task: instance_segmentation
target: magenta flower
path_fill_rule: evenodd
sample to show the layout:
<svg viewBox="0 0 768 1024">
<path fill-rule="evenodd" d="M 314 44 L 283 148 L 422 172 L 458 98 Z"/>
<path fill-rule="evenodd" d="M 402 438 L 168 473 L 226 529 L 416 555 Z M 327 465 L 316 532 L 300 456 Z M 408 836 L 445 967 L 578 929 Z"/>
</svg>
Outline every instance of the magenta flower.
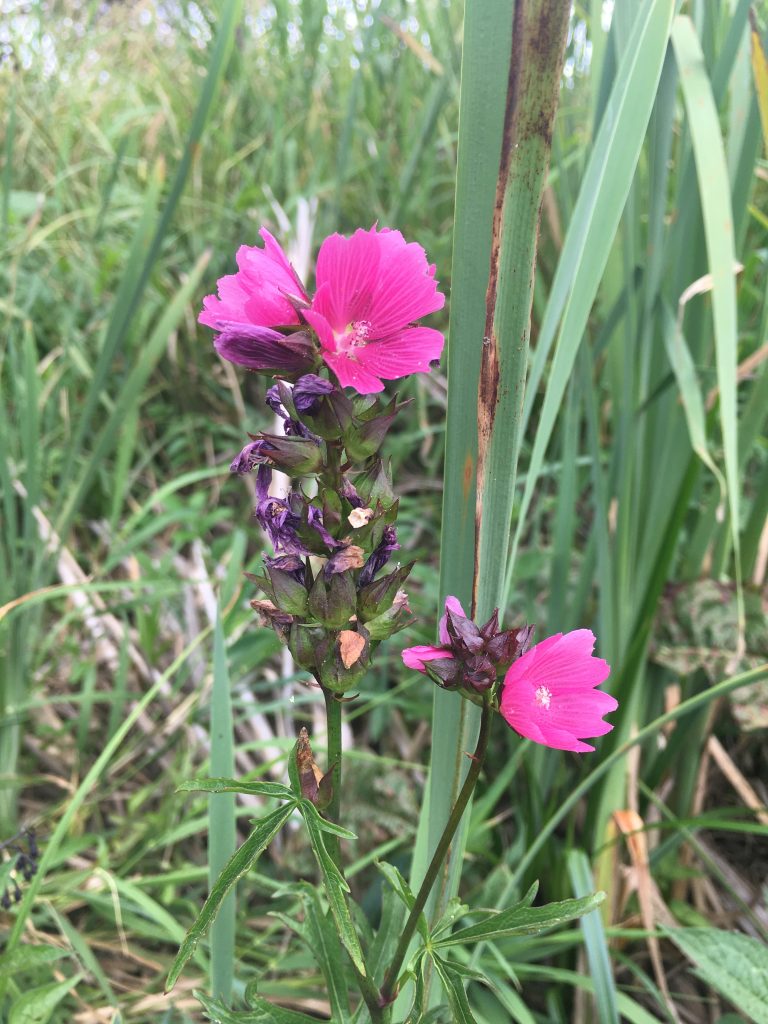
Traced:
<svg viewBox="0 0 768 1024">
<path fill-rule="evenodd" d="M 425 663 L 431 661 L 439 659 L 453 659 L 454 655 L 449 645 L 450 639 L 447 628 L 447 615 L 448 609 L 459 615 L 465 616 L 461 603 L 456 597 L 450 596 L 445 601 L 446 612 L 439 621 L 439 638 L 442 646 L 419 645 L 402 650 L 402 658 L 406 667 L 426 674 Z"/>
<path fill-rule="evenodd" d="M 590 630 L 580 629 L 564 634 L 557 634 L 536 645 L 511 664 L 505 676 L 499 711 L 510 726 L 521 735 L 551 748 L 581 752 L 592 751 L 594 747 L 582 742 L 583 738 L 598 737 L 612 730 L 613 726 L 602 719 L 604 715 L 617 709 L 618 703 L 613 696 L 596 688 L 608 677 L 611 668 L 605 661 L 592 656 L 595 638 Z"/>
<path fill-rule="evenodd" d="M 310 303 L 302 284 L 279 244 L 267 230 L 261 229 L 260 234 L 265 243 L 263 248 L 242 245 L 237 252 L 238 273 L 220 278 L 218 282 L 218 295 L 206 296 L 198 321 L 219 332 L 213 344 L 222 357 L 253 370 L 272 370 L 296 373 L 311 368 L 314 362 L 314 348 L 307 333 L 298 331 L 287 336 L 274 328 L 300 327 L 302 323 L 298 310 Z"/>
<path fill-rule="evenodd" d="M 437 290 L 434 265 L 428 265 L 424 249 L 416 243 L 406 243 L 400 232 L 384 228 L 379 231 L 375 225 L 368 231 L 359 228 L 348 239 L 336 233 L 325 239 L 319 251 L 316 272 L 317 291 L 310 307 L 303 315 L 319 336 L 324 361 L 336 375 L 341 385 L 353 387 L 361 395 L 383 390 L 383 381 L 430 370 L 430 364 L 440 357 L 444 342 L 443 333 L 431 328 L 411 326 L 414 321 L 443 307 L 445 296 Z"/>
</svg>

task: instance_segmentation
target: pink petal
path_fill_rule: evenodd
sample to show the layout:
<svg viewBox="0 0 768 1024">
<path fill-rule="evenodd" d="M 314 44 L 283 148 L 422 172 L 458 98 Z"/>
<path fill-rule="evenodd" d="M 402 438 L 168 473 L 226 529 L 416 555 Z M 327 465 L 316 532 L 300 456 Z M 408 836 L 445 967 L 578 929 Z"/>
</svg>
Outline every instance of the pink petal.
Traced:
<svg viewBox="0 0 768 1024">
<path fill-rule="evenodd" d="M 373 373 L 384 379 L 394 379 L 418 372 L 429 372 L 432 362 L 440 358 L 444 344 L 444 337 L 442 333 L 430 328 L 416 327 L 403 329 L 400 333 L 368 343 L 356 350 L 355 355 L 359 362 Z"/>
<path fill-rule="evenodd" d="M 300 322 L 294 306 L 285 295 L 293 295 L 307 301 L 307 295 L 299 279 L 280 246 L 269 232 L 263 229 L 260 233 L 265 243 L 264 247 L 241 246 L 236 255 L 238 271 L 235 275 L 228 275 L 218 280 L 218 296 L 207 296 L 198 321 L 218 330 L 222 322 L 235 323 L 248 323 L 266 327 L 296 324 Z"/>
<path fill-rule="evenodd" d="M 376 235 L 380 253 L 380 263 L 376 291 L 373 297 L 369 319 L 372 324 L 373 337 L 384 337 L 429 314 L 442 308 L 446 297 L 437 290 L 437 283 L 434 278 L 435 267 L 428 264 L 424 250 L 418 243 L 406 243 L 399 231 L 385 231 Z"/>
<path fill-rule="evenodd" d="M 324 241 L 318 255 L 316 277 L 318 292 L 312 306 L 324 315 L 337 333 L 342 332 L 349 323 L 367 320 L 371 326 L 371 338 L 380 339 L 396 332 L 429 313 L 442 308 L 446 297 L 438 291 L 434 276 L 434 266 L 428 265 L 423 248 L 416 243 L 406 243 L 399 231 L 379 230 L 375 226 L 368 231 L 359 229 L 348 239 L 335 233 Z"/>
<path fill-rule="evenodd" d="M 335 374 L 342 387 L 352 387 L 360 394 L 370 394 L 382 391 L 384 386 L 380 379 L 368 371 L 356 361 L 345 355 L 335 355 L 325 349 L 322 354 L 323 359 Z"/>
<path fill-rule="evenodd" d="M 349 323 L 360 320 L 370 320 L 371 304 L 377 281 L 380 257 L 380 248 L 369 232 L 359 229 L 349 238 L 334 234 L 325 239 L 319 250 L 316 267 L 317 292 L 313 301 L 313 307 L 324 316 L 337 333 L 343 332 Z"/>
<path fill-rule="evenodd" d="M 453 596 L 447 596 L 445 603 L 446 612 L 450 611 L 463 617 L 467 617 L 459 600 Z M 439 621 L 439 638 L 441 643 L 446 645 L 450 643 L 450 638 L 447 629 L 447 614 L 444 614 Z"/>
<path fill-rule="evenodd" d="M 424 663 L 430 661 L 440 659 L 452 659 L 453 655 L 451 652 L 439 647 L 423 645 L 425 646 L 416 646 L 402 650 L 402 657 L 403 661 L 408 668 L 414 669 L 426 675 Z"/>
<path fill-rule="evenodd" d="M 590 630 L 576 630 L 564 635 L 559 633 L 537 645 L 516 661 L 506 673 L 500 707 L 503 717 L 518 733 L 539 743 L 558 749 L 583 751 L 595 749 L 580 740 L 606 734 L 614 727 L 602 717 L 618 708 L 617 700 L 609 694 L 594 688 L 607 678 L 610 669 L 606 662 L 592 656 L 595 640 Z"/>
</svg>

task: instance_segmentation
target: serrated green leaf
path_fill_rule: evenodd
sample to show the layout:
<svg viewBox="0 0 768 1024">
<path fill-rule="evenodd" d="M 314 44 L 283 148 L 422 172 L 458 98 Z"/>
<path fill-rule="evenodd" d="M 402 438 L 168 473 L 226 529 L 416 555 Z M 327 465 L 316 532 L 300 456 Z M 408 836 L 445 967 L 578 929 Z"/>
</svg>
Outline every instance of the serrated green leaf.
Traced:
<svg viewBox="0 0 768 1024">
<path fill-rule="evenodd" d="M 476 1020 L 471 1011 L 465 991 L 463 978 L 456 970 L 456 965 L 445 960 L 433 954 L 432 960 L 448 997 L 455 1024 L 477 1024 Z"/>
<path fill-rule="evenodd" d="M 272 840 L 293 811 L 294 804 L 285 804 L 259 821 L 250 836 L 235 853 L 225 867 L 222 873 L 212 889 L 192 927 L 188 931 L 170 971 L 166 983 L 166 991 L 172 989 L 184 966 L 215 916 L 223 900 L 231 888 L 253 865 Z"/>
<path fill-rule="evenodd" d="M 740 933 L 711 928 L 692 928 L 688 929 L 666 929 L 666 933 L 688 959 L 696 966 L 698 975 L 738 1008 L 740 1012 L 757 1024 L 768 1024 L 768 950 L 762 942 Z"/>
<path fill-rule="evenodd" d="M 344 946 L 357 968 L 363 975 L 367 975 L 360 945 L 350 914 L 346 899 L 349 888 L 343 876 L 326 849 L 322 830 L 318 824 L 315 808 L 311 807 L 312 813 L 306 812 L 306 808 L 300 804 L 309 835 L 311 845 L 322 874 L 329 905 L 338 930 L 339 936 Z"/>
<path fill-rule="evenodd" d="M 237 793 L 291 800 L 295 799 L 293 792 L 287 787 L 279 783 L 269 782 L 248 781 L 226 778 L 202 778 L 183 782 L 177 788 L 177 792 Z"/>
<path fill-rule="evenodd" d="M 46 1024 L 58 1005 L 82 978 L 81 973 L 64 981 L 40 986 L 24 992 L 15 1000 L 10 1009 L 8 1020 L 8 1024 Z"/>
<path fill-rule="evenodd" d="M 454 945 L 489 940 L 495 940 L 515 935 L 532 934 L 562 925 L 578 918 L 594 909 L 601 904 L 605 897 L 604 893 L 598 892 L 581 899 L 571 899 L 538 907 L 529 907 L 518 905 L 505 911 L 490 914 L 477 924 L 460 929 L 452 935 L 434 942 L 435 949 Z"/>
<path fill-rule="evenodd" d="M 400 898 L 410 912 L 415 902 L 415 897 L 408 883 L 396 867 L 385 862 L 377 861 L 376 866 L 389 883 L 393 890 Z M 425 914 L 422 912 L 419 916 L 417 923 L 418 931 L 426 944 L 429 940 L 429 930 Z"/>
</svg>

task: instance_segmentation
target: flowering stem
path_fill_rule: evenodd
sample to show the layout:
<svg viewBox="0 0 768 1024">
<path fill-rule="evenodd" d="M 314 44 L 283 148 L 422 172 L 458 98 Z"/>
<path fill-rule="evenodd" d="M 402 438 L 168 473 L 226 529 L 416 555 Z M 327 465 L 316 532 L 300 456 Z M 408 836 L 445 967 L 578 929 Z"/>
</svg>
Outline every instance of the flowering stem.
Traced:
<svg viewBox="0 0 768 1024">
<path fill-rule="evenodd" d="M 339 824 L 342 771 L 342 705 L 334 696 L 332 692 L 324 688 L 323 692 L 325 700 L 326 712 L 327 744 L 329 769 L 332 773 L 332 798 L 325 811 L 325 815 L 330 821 Z M 340 848 L 339 837 L 327 833 L 325 840 L 328 850 L 336 865 L 341 869 Z"/>
<path fill-rule="evenodd" d="M 382 987 L 382 999 L 389 1003 L 395 996 L 397 979 L 419 919 L 448 852 L 451 843 L 474 789 L 482 769 L 488 745 L 492 715 L 493 713 L 488 703 L 484 703 L 483 707 L 477 744 L 467 776 L 449 817 L 419 890 L 399 942 L 392 961 L 386 973 Z"/>
</svg>

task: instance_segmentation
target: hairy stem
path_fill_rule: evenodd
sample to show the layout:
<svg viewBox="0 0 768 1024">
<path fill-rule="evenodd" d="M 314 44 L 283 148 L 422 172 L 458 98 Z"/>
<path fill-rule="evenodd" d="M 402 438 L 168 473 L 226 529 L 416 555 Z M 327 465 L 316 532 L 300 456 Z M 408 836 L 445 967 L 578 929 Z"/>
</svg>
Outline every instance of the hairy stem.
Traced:
<svg viewBox="0 0 768 1024">
<path fill-rule="evenodd" d="M 483 708 L 477 744 L 467 776 L 446 824 L 415 900 L 391 963 L 387 971 L 382 987 L 382 999 L 388 1003 L 396 994 L 397 979 L 409 946 L 417 926 L 418 919 L 425 906 L 431 890 L 443 865 L 452 840 L 471 797 L 483 766 L 489 739 L 492 711 L 487 703 Z"/>
</svg>

